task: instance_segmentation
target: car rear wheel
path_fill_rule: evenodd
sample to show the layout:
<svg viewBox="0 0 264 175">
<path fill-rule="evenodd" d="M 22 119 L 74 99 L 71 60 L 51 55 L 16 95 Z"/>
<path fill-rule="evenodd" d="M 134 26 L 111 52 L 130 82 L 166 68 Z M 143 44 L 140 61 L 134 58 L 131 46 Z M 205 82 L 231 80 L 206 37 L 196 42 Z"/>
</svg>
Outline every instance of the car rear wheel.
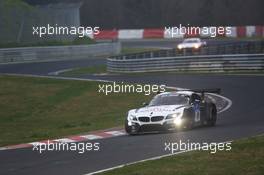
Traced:
<svg viewBox="0 0 264 175">
<path fill-rule="evenodd" d="M 213 106 L 210 106 L 207 123 L 208 126 L 215 126 L 217 118 L 217 113 L 215 105 L 211 105 Z"/>
</svg>

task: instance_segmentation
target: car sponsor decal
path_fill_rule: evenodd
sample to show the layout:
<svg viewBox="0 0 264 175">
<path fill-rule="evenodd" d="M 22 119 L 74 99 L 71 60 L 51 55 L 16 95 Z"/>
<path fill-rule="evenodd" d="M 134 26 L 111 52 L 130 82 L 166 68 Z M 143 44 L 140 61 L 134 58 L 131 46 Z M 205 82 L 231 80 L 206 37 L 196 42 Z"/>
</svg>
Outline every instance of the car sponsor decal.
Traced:
<svg viewBox="0 0 264 175">
<path fill-rule="evenodd" d="M 193 107 L 195 115 L 194 120 L 196 121 L 194 122 L 199 122 L 200 120 L 200 105 L 198 101 L 195 101 Z"/>
</svg>

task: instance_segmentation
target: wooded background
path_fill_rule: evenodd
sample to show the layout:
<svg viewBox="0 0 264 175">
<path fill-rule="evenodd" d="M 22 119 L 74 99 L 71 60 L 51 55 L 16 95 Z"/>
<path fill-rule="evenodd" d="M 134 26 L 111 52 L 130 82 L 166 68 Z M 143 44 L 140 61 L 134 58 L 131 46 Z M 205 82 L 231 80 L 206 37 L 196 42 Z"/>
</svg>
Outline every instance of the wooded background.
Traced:
<svg viewBox="0 0 264 175">
<path fill-rule="evenodd" d="M 106 29 L 121 28 L 157 28 L 166 26 L 170 26 L 182 24 L 186 25 L 187 24 L 201 26 L 208 26 L 231 25 L 237 26 L 242 25 L 264 25 L 264 0 L 24 0 L 33 4 L 42 4 L 60 2 L 83 2 L 81 9 L 81 25 L 88 26 L 99 26 Z"/>
</svg>

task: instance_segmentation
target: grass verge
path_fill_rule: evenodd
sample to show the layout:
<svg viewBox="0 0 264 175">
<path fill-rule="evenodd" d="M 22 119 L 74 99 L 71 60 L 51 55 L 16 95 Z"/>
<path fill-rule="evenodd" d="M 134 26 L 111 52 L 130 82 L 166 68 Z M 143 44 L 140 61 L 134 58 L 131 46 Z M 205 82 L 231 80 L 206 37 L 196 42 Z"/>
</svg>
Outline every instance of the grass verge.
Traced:
<svg viewBox="0 0 264 175">
<path fill-rule="evenodd" d="M 89 131 L 114 127 L 123 125 L 124 120 L 127 110 L 136 107 L 144 101 L 150 98 L 141 94 L 113 94 L 105 95 L 98 92 L 98 82 L 71 81 L 65 80 L 59 80 L 44 78 L 37 78 L 10 76 L 0 75 L 0 146 L 37 141 L 44 139 L 50 139 L 70 135 L 84 133 Z"/>
<path fill-rule="evenodd" d="M 107 73 L 107 70 L 106 65 L 97 65 L 99 66 L 88 67 L 78 68 L 64 72 L 59 75 L 66 76 L 78 76 L 88 74 L 94 74 Z"/>
<path fill-rule="evenodd" d="M 152 51 L 159 50 L 161 49 L 155 48 L 135 48 L 127 47 L 123 47 L 121 51 L 121 54 L 129 54 L 138 53 Z"/>
<path fill-rule="evenodd" d="M 239 174 L 250 175 L 262 175 L 264 171 L 264 136 L 259 136 L 232 142 L 232 151 L 223 151 L 212 154 L 208 152 L 200 151 L 194 151 L 177 155 L 175 156 L 164 158 L 157 160 L 149 161 L 132 165 L 126 166 L 122 168 L 106 172 L 100 174 L 105 175 L 119 175 L 123 174 L 130 175 L 151 175 L 155 174 L 170 175 L 186 175 L 209 174 L 220 175 L 224 174 L 241 175 Z"/>
</svg>

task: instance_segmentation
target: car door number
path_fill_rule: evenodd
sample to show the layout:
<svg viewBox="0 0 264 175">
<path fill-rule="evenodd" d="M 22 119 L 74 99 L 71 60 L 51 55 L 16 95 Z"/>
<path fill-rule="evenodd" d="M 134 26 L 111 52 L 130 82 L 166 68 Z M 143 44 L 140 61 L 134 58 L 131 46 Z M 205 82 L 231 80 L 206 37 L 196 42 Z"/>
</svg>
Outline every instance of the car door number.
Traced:
<svg viewBox="0 0 264 175">
<path fill-rule="evenodd" d="M 195 122 L 199 122 L 200 120 L 200 107 L 199 103 L 195 103 L 194 106 L 194 110 L 195 114 L 194 119 Z"/>
</svg>

